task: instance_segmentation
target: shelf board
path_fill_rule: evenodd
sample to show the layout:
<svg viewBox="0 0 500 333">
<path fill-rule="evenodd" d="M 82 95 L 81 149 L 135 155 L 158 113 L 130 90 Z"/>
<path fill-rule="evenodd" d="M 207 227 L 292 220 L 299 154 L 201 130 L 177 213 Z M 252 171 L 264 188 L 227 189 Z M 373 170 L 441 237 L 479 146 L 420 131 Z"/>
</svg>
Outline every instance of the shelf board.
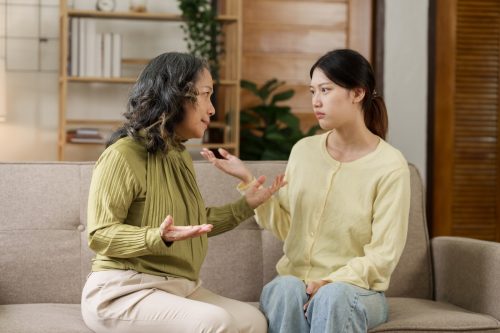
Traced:
<svg viewBox="0 0 500 333">
<path fill-rule="evenodd" d="M 84 10 L 80 10 L 70 9 L 68 12 L 68 16 L 73 17 L 95 18 L 114 19 L 139 20 L 147 20 L 168 21 L 179 22 L 183 21 L 182 17 L 178 14 L 166 13 L 154 13 L 144 12 L 140 13 L 132 12 L 105 12 Z"/>
<path fill-rule="evenodd" d="M 118 126 L 123 124 L 123 121 L 117 120 L 104 120 L 92 119 L 94 120 L 88 119 L 66 119 L 66 124 L 71 125 L 99 125 L 104 126 L 109 125 L 114 126 Z"/>
<path fill-rule="evenodd" d="M 137 20 L 153 20 L 160 21 L 183 22 L 184 20 L 180 14 L 166 13 L 162 13 L 142 12 L 140 13 L 128 11 L 116 12 L 106 12 L 87 10 L 81 10 L 69 9 L 67 13 L 69 17 L 76 17 L 104 19 L 114 19 Z M 223 23 L 226 22 L 237 22 L 239 18 L 235 15 L 220 15 L 216 18 Z"/>
<path fill-rule="evenodd" d="M 67 76 L 67 81 L 70 82 L 94 83 L 109 83 L 128 84 L 136 82 L 137 78 L 127 77 L 116 77 L 112 78 L 104 77 L 81 77 Z M 220 85 L 229 86 L 235 86 L 239 84 L 237 80 L 220 80 L 219 83 Z M 65 80 L 62 77 L 61 80 Z M 216 84 L 216 82 L 213 83 Z"/>
<path fill-rule="evenodd" d="M 186 144 L 186 147 L 193 148 L 200 148 L 214 149 L 218 148 L 231 149 L 235 149 L 237 144 L 233 143 L 206 143 L 204 144 Z M 89 146 L 87 145 L 101 146 L 105 144 L 106 143 L 85 142 L 70 142 L 68 141 L 64 144 L 69 145 L 80 145 Z"/>
<path fill-rule="evenodd" d="M 239 85 L 239 81 L 237 80 L 219 80 L 219 84 L 221 85 L 225 85 L 229 86 L 234 85 L 236 86 Z M 214 83 L 215 85 L 215 82 Z"/>
<path fill-rule="evenodd" d="M 151 59 L 145 58 L 122 58 L 121 62 L 123 63 L 121 64 L 138 65 L 144 65 L 148 64 Z"/>
<path fill-rule="evenodd" d="M 220 128 L 224 129 L 225 128 L 229 126 L 226 123 L 218 121 L 211 121 L 209 125 L 209 128 Z"/>
<path fill-rule="evenodd" d="M 105 145 L 106 142 L 74 142 L 68 141 L 67 140 L 66 145 L 79 145 L 90 146 L 88 145 L 95 146 L 101 146 Z"/>
<path fill-rule="evenodd" d="M 216 18 L 220 21 L 223 22 L 236 22 L 238 21 L 238 17 L 235 15 L 220 15 Z"/>
<path fill-rule="evenodd" d="M 67 79 L 70 82 L 96 83 L 115 83 L 124 84 L 135 83 L 137 79 L 136 78 L 128 77 L 115 77 L 111 78 L 105 77 L 76 77 L 68 76 Z"/>
<path fill-rule="evenodd" d="M 186 144 L 186 147 L 195 148 L 204 148 L 213 149 L 217 148 L 232 149 L 236 148 L 236 144 L 234 143 L 206 143 L 204 144 Z"/>
</svg>

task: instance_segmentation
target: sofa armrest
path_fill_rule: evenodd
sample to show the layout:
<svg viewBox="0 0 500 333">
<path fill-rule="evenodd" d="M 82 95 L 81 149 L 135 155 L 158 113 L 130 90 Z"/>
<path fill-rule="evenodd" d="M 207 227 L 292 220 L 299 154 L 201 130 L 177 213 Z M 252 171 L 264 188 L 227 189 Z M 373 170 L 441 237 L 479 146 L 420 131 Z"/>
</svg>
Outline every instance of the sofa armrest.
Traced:
<svg viewBox="0 0 500 333">
<path fill-rule="evenodd" d="M 437 301 L 447 302 L 464 308 L 470 311 L 488 314 L 500 320 L 500 243 L 457 237 L 435 237 L 431 242 L 435 280 L 435 297 Z"/>
</svg>

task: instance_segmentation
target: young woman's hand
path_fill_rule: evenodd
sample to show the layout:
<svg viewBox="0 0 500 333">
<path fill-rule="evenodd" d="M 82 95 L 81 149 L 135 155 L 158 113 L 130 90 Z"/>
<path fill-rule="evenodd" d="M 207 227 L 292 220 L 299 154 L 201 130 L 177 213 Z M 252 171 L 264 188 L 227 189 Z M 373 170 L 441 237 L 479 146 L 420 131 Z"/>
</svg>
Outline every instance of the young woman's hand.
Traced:
<svg viewBox="0 0 500 333">
<path fill-rule="evenodd" d="M 203 148 L 200 154 L 207 160 L 222 171 L 239 179 L 246 184 L 250 183 L 254 179 L 252 174 L 240 159 L 221 148 L 217 149 L 223 158 L 222 159 L 216 158 L 213 152 L 206 148 Z"/>
<path fill-rule="evenodd" d="M 256 208 L 267 200 L 276 192 L 282 187 L 288 183 L 284 179 L 284 175 L 280 173 L 275 179 L 272 185 L 268 187 L 263 186 L 266 178 L 265 176 L 261 176 L 246 190 L 244 195 L 249 205 L 252 209 Z"/>
<path fill-rule="evenodd" d="M 310 281 L 307 285 L 306 288 L 306 292 L 309 296 L 308 301 L 304 304 L 303 309 L 305 313 L 307 309 L 310 302 L 319 289 L 323 286 L 329 283 L 329 282 L 322 280 L 318 280 L 314 281 Z"/>
<path fill-rule="evenodd" d="M 183 240 L 198 237 L 202 235 L 211 231 L 213 226 L 210 224 L 206 224 L 190 226 L 175 226 L 172 216 L 168 215 L 162 223 L 159 228 L 162 239 L 166 242 L 171 242 Z"/>
</svg>

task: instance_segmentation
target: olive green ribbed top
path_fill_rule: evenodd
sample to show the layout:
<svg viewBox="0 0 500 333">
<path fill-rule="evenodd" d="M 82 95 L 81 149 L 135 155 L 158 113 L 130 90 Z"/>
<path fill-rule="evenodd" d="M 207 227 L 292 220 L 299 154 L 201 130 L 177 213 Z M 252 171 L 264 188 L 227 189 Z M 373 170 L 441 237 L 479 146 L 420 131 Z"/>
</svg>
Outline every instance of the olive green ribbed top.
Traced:
<svg viewBox="0 0 500 333">
<path fill-rule="evenodd" d="M 160 153 L 152 154 L 148 153 L 143 145 L 130 138 L 122 138 L 106 149 L 100 157 L 95 166 L 90 187 L 88 207 L 88 245 L 96 254 L 92 266 L 93 271 L 112 269 L 130 269 L 154 275 L 183 277 L 192 280 L 197 280 L 207 249 L 207 235 L 176 242 L 167 247 L 160 236 L 159 227 L 167 215 L 172 215 L 175 225 L 183 226 L 207 223 L 213 224 L 213 228 L 208 236 L 213 236 L 232 229 L 254 213 L 244 198 L 222 207 L 206 208 L 197 185 L 192 161 L 187 151 L 180 152 L 173 150 L 165 154 Z"/>
</svg>

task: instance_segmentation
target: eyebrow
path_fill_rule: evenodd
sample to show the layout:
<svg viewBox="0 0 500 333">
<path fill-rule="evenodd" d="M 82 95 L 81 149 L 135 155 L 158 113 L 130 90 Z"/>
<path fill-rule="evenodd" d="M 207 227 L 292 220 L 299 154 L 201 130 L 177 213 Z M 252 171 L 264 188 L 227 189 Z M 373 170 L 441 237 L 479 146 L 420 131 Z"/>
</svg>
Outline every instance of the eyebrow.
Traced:
<svg viewBox="0 0 500 333">
<path fill-rule="evenodd" d="M 202 86 L 198 89 L 206 88 L 210 90 L 212 92 L 213 92 L 213 88 L 214 87 L 210 86 L 206 85 L 208 86 Z"/>
<path fill-rule="evenodd" d="M 322 86 L 329 85 L 333 85 L 333 82 L 324 82 L 317 85 L 317 86 L 321 87 Z M 309 85 L 310 89 L 311 88 L 315 87 L 313 85 Z"/>
</svg>

